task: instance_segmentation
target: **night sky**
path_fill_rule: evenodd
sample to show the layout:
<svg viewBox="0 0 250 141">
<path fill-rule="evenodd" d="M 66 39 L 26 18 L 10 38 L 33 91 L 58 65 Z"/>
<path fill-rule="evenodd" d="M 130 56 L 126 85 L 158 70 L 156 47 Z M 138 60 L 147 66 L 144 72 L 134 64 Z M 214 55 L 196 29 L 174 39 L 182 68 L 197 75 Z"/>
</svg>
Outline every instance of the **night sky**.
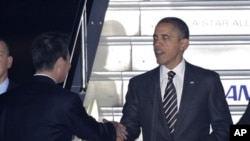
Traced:
<svg viewBox="0 0 250 141">
<path fill-rule="evenodd" d="M 0 36 L 6 40 L 10 47 L 11 53 L 14 58 L 13 65 L 9 72 L 9 77 L 18 83 L 22 83 L 28 79 L 34 74 L 34 70 L 31 62 L 30 49 L 32 41 L 38 34 L 45 32 L 52 31 L 56 31 L 65 32 L 70 34 L 72 32 L 74 24 L 78 24 L 75 21 L 77 10 L 79 4 L 79 0 L 0 0 Z"/>
</svg>

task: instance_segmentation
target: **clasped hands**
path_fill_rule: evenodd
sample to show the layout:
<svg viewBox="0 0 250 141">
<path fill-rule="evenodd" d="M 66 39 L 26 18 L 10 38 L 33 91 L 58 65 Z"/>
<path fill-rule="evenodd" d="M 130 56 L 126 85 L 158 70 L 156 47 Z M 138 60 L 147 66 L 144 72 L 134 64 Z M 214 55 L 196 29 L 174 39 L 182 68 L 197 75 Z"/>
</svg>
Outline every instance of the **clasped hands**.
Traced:
<svg viewBox="0 0 250 141">
<path fill-rule="evenodd" d="M 103 119 L 103 122 L 111 122 L 115 128 L 116 132 L 116 141 L 122 141 L 127 139 L 127 134 L 128 134 L 126 130 L 126 127 L 123 125 L 115 121 L 109 121 L 105 119 Z"/>
</svg>

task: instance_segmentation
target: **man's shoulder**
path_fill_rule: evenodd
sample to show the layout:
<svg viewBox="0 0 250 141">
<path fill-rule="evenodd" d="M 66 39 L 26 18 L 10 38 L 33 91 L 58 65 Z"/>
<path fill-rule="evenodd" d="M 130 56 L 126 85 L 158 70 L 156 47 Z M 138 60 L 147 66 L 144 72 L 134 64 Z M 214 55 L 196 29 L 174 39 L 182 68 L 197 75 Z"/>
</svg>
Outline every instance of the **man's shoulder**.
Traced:
<svg viewBox="0 0 250 141">
<path fill-rule="evenodd" d="M 132 81 L 140 81 L 154 78 L 159 77 L 160 70 L 159 67 L 155 67 L 157 68 L 154 68 L 150 70 L 143 72 L 142 72 L 139 74 L 131 78 Z"/>
<path fill-rule="evenodd" d="M 213 76 L 219 76 L 219 74 L 214 70 L 207 68 L 202 67 L 197 65 L 192 64 L 187 62 L 186 65 L 186 72 L 187 70 L 189 74 L 190 73 L 192 72 L 196 75 L 200 75 Z"/>
<path fill-rule="evenodd" d="M 19 84 L 18 83 L 14 81 L 9 79 L 9 81 L 8 90 L 12 89 L 18 86 Z"/>
</svg>

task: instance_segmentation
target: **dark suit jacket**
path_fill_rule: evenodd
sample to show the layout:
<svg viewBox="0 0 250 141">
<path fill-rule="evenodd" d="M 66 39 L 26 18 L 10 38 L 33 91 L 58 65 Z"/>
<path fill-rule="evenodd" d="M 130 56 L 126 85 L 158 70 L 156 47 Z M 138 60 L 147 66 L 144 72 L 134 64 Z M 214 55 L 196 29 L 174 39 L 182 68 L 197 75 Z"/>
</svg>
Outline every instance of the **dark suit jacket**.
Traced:
<svg viewBox="0 0 250 141">
<path fill-rule="evenodd" d="M 244 113 L 240 119 L 237 124 L 238 124 L 242 125 L 241 124 L 245 125 L 243 124 L 250 125 L 250 101 L 249 101 L 246 109 Z"/>
<path fill-rule="evenodd" d="M 18 86 L 19 85 L 15 82 L 9 79 L 9 84 L 7 90 L 8 91 Z"/>
<path fill-rule="evenodd" d="M 97 141 L 110 141 L 115 140 L 116 133 L 112 123 L 99 123 L 87 114 L 78 95 L 74 93 L 64 89 L 57 85 L 55 83 L 52 79 L 44 76 L 34 76 L 31 81 L 11 90 L 8 92 L 0 96 L 0 122 L 1 126 L 0 133 L 0 141 L 71 141 L 73 134 L 83 139 Z"/>
<path fill-rule="evenodd" d="M 182 96 L 179 109 L 178 118 L 173 139 L 171 136 L 168 129 L 163 110 L 160 86 L 160 71 L 159 67 L 131 79 L 128 87 L 128 91 L 126 97 L 126 102 L 123 109 L 123 117 L 122 115 L 121 123 L 125 125 L 129 134 L 128 139 L 131 141 L 138 137 L 140 132 L 140 128 L 142 129 L 143 141 L 229 141 L 229 128 L 232 121 L 228 105 L 225 98 L 225 93 L 218 74 L 212 71 L 203 69 L 199 67 L 186 63 Z M 210 135 L 210 123 L 212 124 L 213 131 Z"/>
</svg>

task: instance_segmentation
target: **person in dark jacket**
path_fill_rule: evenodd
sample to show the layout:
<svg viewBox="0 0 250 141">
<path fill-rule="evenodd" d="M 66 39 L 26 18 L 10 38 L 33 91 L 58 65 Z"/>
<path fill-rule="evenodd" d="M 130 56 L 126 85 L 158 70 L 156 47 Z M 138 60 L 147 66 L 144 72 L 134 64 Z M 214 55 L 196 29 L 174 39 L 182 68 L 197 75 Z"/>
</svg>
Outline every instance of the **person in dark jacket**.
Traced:
<svg viewBox="0 0 250 141">
<path fill-rule="evenodd" d="M 93 117 L 89 116 L 85 110 L 78 94 L 72 92 L 63 88 L 57 84 L 64 81 L 71 65 L 70 62 L 70 55 L 68 49 L 69 41 L 69 37 L 63 33 L 48 32 L 39 36 L 34 40 L 31 53 L 32 55 L 32 59 L 36 72 L 31 80 L 22 84 L 19 86 L 5 93 L 0 96 L 0 140 L 3 141 L 71 141 L 73 134 L 84 140 L 99 141 L 114 141 L 118 135 L 121 138 L 126 138 L 126 130 L 122 125 L 117 122 L 104 122 L 106 123 L 97 122 Z"/>
<path fill-rule="evenodd" d="M 2 38 L 0 38 L 0 95 L 8 90 L 9 90 L 17 86 L 17 83 L 13 81 L 10 79 L 9 79 L 8 75 L 8 71 L 11 67 L 13 62 L 13 58 L 10 54 L 9 46 L 7 45 L 6 41 Z"/>
<path fill-rule="evenodd" d="M 123 108 L 123 115 L 120 122 L 125 125 L 128 132 L 127 140 L 132 141 L 138 138 L 142 131 L 142 135 L 143 141 L 229 141 L 229 128 L 232 123 L 232 120 L 228 105 L 226 101 L 225 94 L 220 78 L 219 74 L 211 70 L 194 65 L 185 60 L 183 55 L 189 44 L 189 30 L 187 24 L 179 18 L 175 17 L 165 17 L 158 22 L 155 28 L 153 36 L 153 43 L 156 60 L 159 66 L 150 70 L 131 79 L 130 79 L 126 96 L 126 101 Z"/>
<path fill-rule="evenodd" d="M 236 124 L 241 125 L 250 125 L 250 99 L 249 101 L 245 111 L 242 116 Z"/>
</svg>

